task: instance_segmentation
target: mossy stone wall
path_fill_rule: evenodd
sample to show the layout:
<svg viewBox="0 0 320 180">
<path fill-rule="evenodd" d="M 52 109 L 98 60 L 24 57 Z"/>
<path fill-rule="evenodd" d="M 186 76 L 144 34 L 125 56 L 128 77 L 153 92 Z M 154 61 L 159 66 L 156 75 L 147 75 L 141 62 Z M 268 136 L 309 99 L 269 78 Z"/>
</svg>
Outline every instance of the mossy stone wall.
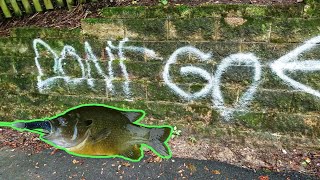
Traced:
<svg viewBox="0 0 320 180">
<path fill-rule="evenodd" d="M 294 88 L 277 76 L 270 68 L 270 64 L 291 51 L 303 45 L 305 41 L 320 35 L 320 24 L 319 2 L 286 6 L 222 5 L 191 7 L 186 6 L 166 7 L 134 7 L 106 8 L 101 11 L 102 18 L 83 19 L 81 29 L 25 28 L 17 28 L 12 31 L 10 37 L 0 37 L 0 120 L 7 121 L 40 118 L 53 115 L 74 106 L 85 103 L 102 103 L 126 108 L 145 109 L 148 115 L 144 122 L 151 124 L 170 124 L 186 131 L 196 132 L 200 135 L 210 136 L 215 134 L 214 129 L 225 123 L 230 123 L 237 128 L 313 137 L 320 138 L 320 98 L 307 92 Z M 211 61 L 203 62 L 193 54 L 183 53 L 170 68 L 170 79 L 184 91 L 194 93 L 204 88 L 208 84 L 207 80 L 195 74 L 180 75 L 181 67 L 189 66 L 198 67 L 214 76 L 223 59 L 233 54 L 244 53 L 253 53 L 261 64 L 261 80 L 245 111 L 236 108 L 229 119 L 224 116 L 221 109 L 215 107 L 212 101 L 212 90 L 201 98 L 186 99 L 170 88 L 163 78 L 165 65 L 172 54 L 178 49 L 186 46 L 191 46 L 205 53 L 212 53 Z M 146 48 L 155 52 L 157 56 L 149 56 L 145 53 L 124 50 L 123 54 L 126 58 L 123 62 L 128 73 L 128 79 L 123 76 L 122 61 L 118 56 L 118 51 L 113 50 L 116 59 L 112 62 L 114 92 L 110 91 L 106 86 L 106 82 L 99 74 L 91 61 L 92 75 L 95 85 L 91 88 L 86 81 L 77 84 L 67 83 L 61 79 L 44 91 L 40 91 L 37 85 L 39 73 L 35 61 L 36 56 L 33 41 L 38 38 L 42 39 L 58 56 L 66 45 L 72 46 L 84 63 L 88 56 L 84 47 L 86 41 L 91 46 L 93 53 L 97 58 L 100 66 L 107 74 L 110 60 L 106 49 L 110 40 L 115 47 L 124 38 L 130 39 L 124 45 Z M 252 86 L 253 67 L 239 64 L 231 67 L 222 74 L 220 86 L 226 108 L 234 107 L 248 88 Z M 295 80 L 309 86 L 318 91 L 320 87 L 319 71 L 290 71 L 285 73 Z M 54 56 L 42 46 L 37 46 L 41 67 L 44 73 L 43 79 L 55 76 L 54 68 Z M 82 70 L 73 56 L 67 56 L 63 61 L 63 70 L 71 77 L 81 77 Z M 320 56 L 318 47 L 300 55 L 298 60 L 318 60 Z M 130 96 L 123 91 L 123 84 L 129 79 Z"/>
</svg>

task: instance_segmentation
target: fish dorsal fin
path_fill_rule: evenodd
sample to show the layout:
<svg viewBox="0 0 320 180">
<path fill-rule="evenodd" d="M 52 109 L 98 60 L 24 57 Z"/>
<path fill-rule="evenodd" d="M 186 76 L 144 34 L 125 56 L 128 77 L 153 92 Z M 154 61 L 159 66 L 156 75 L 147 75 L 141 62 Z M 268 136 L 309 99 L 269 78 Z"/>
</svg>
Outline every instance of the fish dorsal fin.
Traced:
<svg viewBox="0 0 320 180">
<path fill-rule="evenodd" d="M 135 121 L 143 115 L 141 112 L 121 112 L 123 115 L 127 117 L 130 121 L 130 122 L 134 122 Z"/>
</svg>

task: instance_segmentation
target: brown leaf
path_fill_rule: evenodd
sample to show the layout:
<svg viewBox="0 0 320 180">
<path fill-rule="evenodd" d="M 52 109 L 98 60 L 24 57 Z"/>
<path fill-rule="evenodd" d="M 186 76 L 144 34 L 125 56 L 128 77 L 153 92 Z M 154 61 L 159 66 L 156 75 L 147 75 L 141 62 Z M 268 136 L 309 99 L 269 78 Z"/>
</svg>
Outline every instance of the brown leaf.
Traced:
<svg viewBox="0 0 320 180">
<path fill-rule="evenodd" d="M 218 170 L 212 170 L 211 173 L 214 174 L 220 174 L 222 173 Z"/>
<path fill-rule="evenodd" d="M 131 166 L 130 163 L 126 162 L 124 162 L 123 161 L 122 166 L 129 167 Z"/>
<path fill-rule="evenodd" d="M 71 162 L 74 164 L 79 164 L 77 163 L 81 162 L 75 159 Z"/>
<path fill-rule="evenodd" d="M 156 157 L 155 159 L 154 157 L 154 162 L 162 162 L 162 158 L 158 157 Z"/>
<path fill-rule="evenodd" d="M 50 155 L 54 155 L 59 149 L 54 149 L 50 154 Z"/>
<path fill-rule="evenodd" d="M 196 170 L 196 166 L 192 165 L 194 164 L 188 163 L 187 166 L 187 167 L 193 174 Z"/>
<path fill-rule="evenodd" d="M 259 176 L 259 178 L 258 176 L 259 180 L 269 180 L 269 176 Z"/>
</svg>

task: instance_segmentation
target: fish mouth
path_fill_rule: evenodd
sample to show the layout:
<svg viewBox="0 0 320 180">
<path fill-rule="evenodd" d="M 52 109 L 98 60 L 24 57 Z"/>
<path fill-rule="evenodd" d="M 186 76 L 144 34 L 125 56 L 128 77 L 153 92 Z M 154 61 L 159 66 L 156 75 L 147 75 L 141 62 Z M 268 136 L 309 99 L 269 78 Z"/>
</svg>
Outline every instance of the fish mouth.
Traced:
<svg viewBox="0 0 320 180">
<path fill-rule="evenodd" d="M 50 136 L 55 132 L 56 132 L 56 128 L 54 127 L 50 121 L 46 121 L 48 122 L 50 126 L 50 130 L 46 129 L 43 129 L 44 137 L 46 138 Z"/>
<path fill-rule="evenodd" d="M 49 135 L 51 132 L 47 130 L 44 129 L 43 132 L 45 136 Z"/>
</svg>

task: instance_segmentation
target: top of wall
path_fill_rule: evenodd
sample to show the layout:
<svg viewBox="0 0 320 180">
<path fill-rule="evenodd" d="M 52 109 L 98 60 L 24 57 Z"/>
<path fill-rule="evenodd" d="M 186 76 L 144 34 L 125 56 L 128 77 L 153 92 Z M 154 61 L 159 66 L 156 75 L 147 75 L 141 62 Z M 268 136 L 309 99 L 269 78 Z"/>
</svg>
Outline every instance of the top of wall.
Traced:
<svg viewBox="0 0 320 180">
<path fill-rule="evenodd" d="M 297 4 L 285 5 L 261 5 L 239 4 L 217 4 L 213 5 L 191 6 L 184 5 L 172 6 L 156 6 L 148 7 L 142 6 L 130 7 L 111 7 L 105 8 L 101 10 L 101 16 L 108 18 L 175 18 L 177 17 L 182 18 L 213 17 L 225 16 L 240 17 L 261 17 L 302 18 L 313 18 L 320 17 L 320 3 L 314 2 Z"/>
</svg>

